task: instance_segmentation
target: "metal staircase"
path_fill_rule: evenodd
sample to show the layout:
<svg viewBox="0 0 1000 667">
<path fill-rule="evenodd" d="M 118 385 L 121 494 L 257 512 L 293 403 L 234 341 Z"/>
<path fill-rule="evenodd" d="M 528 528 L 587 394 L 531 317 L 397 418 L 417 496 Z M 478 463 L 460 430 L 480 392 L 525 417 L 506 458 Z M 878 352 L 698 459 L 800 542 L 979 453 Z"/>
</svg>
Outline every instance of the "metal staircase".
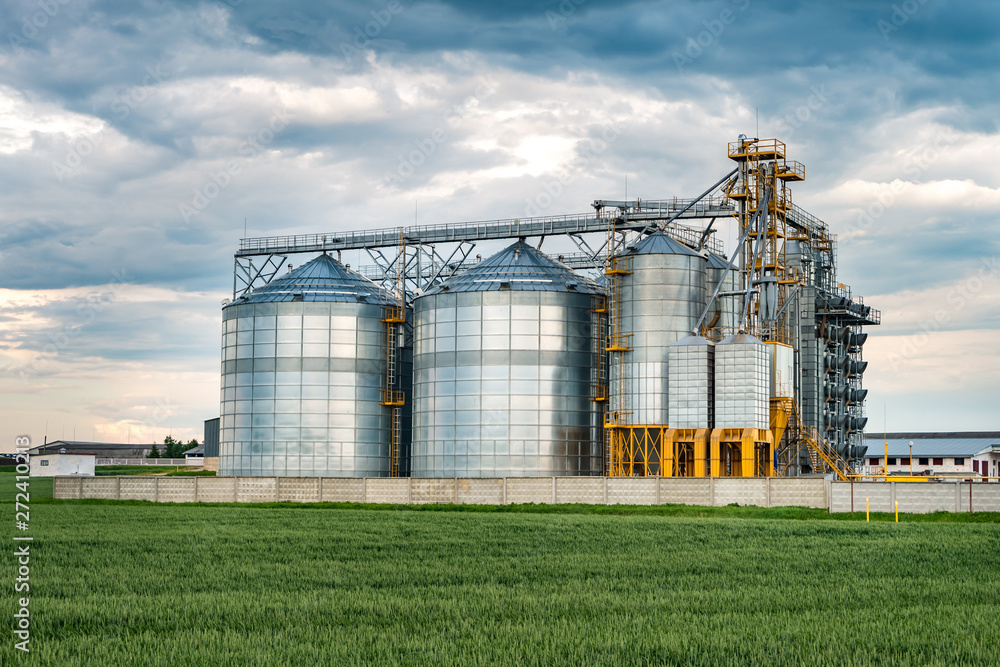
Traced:
<svg viewBox="0 0 1000 667">
<path fill-rule="evenodd" d="M 835 473 L 840 481 L 848 481 L 858 475 L 831 444 L 825 440 L 816 428 L 803 423 L 797 401 L 790 401 L 791 413 L 787 428 L 788 446 L 777 452 L 777 456 L 786 460 L 776 473 L 783 476 L 788 469 L 798 458 L 801 451 L 805 447 L 813 471 L 820 474 Z"/>
</svg>

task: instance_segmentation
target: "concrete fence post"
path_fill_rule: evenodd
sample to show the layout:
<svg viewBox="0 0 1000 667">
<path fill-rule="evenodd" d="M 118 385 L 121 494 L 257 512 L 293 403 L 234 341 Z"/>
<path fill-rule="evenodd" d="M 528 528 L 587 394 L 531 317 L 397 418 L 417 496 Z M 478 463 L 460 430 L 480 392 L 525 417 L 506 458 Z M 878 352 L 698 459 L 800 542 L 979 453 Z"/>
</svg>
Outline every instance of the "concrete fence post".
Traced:
<svg viewBox="0 0 1000 667">
<path fill-rule="evenodd" d="M 319 497 L 317 502 L 322 502 L 324 497 L 324 481 L 323 483 L 324 478 L 320 476 L 319 481 L 319 487 L 318 494 L 319 492 Z"/>
<path fill-rule="evenodd" d="M 661 504 L 661 487 L 662 479 L 658 474 L 655 478 L 656 482 L 656 504 L 659 505 Z"/>
<path fill-rule="evenodd" d="M 121 497 L 121 477 L 116 475 L 116 492 L 115 499 L 120 501 Z"/>
<path fill-rule="evenodd" d="M 709 481 L 709 506 L 715 506 L 715 488 L 716 478 L 710 476 Z"/>
<path fill-rule="evenodd" d="M 507 479 L 505 476 L 502 480 L 503 487 L 502 492 L 502 504 L 505 505 L 507 504 Z"/>
<path fill-rule="evenodd" d="M 771 482 L 772 482 L 771 478 L 764 477 L 765 485 L 765 497 L 766 507 L 769 508 L 771 507 Z"/>
<path fill-rule="evenodd" d="M 456 476 L 454 479 L 454 484 L 453 501 L 452 499 L 453 504 L 458 504 L 458 496 L 459 482 L 459 478 Z"/>
<path fill-rule="evenodd" d="M 412 477 L 407 478 L 407 504 L 412 504 Z"/>
<path fill-rule="evenodd" d="M 890 498 L 888 511 L 892 512 L 895 504 L 896 498 L 896 482 L 890 482 Z"/>
<path fill-rule="evenodd" d="M 556 478 L 554 475 L 551 480 L 552 484 L 552 504 L 557 504 L 556 480 Z"/>
<path fill-rule="evenodd" d="M 960 514 L 961 510 L 961 484 L 957 483 L 953 486 L 955 486 L 955 512 Z"/>
<path fill-rule="evenodd" d="M 367 477 L 362 477 L 362 503 L 367 503 L 368 499 L 367 492 Z"/>
<path fill-rule="evenodd" d="M 194 497 L 194 502 L 197 503 L 199 502 L 199 479 L 197 476 L 193 479 L 195 480 Z"/>
</svg>

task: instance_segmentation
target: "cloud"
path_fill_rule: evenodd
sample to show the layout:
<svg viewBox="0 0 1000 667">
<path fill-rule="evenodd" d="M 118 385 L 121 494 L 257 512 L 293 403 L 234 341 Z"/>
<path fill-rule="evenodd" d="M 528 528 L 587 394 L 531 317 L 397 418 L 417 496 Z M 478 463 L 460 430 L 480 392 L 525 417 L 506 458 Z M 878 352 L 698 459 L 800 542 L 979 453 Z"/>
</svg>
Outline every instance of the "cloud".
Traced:
<svg viewBox="0 0 1000 667">
<path fill-rule="evenodd" d="M 981 1 L 956 7 L 924 3 L 885 37 L 878 21 L 892 21 L 893 5 L 713 0 L 706 2 L 576 0 L 480 3 L 373 0 L 369 3 L 79 2 L 66 3 L 25 41 L 0 50 L 0 304 L 0 351 L 6 364 L 25 364 L 66 327 L 81 331 L 24 394 L 40 416 L 43 401 L 61 401 L 76 414 L 99 411 L 102 424 L 132 423 L 125 407 L 155 404 L 125 369 L 141 369 L 158 383 L 176 367 L 199 368 L 206 411 L 213 412 L 219 300 L 232 294 L 232 253 L 245 227 L 249 235 L 327 232 L 411 224 L 441 222 L 584 212 L 596 198 L 630 197 L 691 197 L 730 170 L 724 146 L 742 132 L 785 139 L 792 158 L 806 164 L 807 180 L 794 186 L 794 201 L 828 222 L 839 238 L 840 278 L 884 313 L 886 337 L 919 335 L 923 315 L 948 307 L 952 290 L 1000 252 L 997 211 L 997 33 L 1000 8 Z M 995 289 L 985 287 L 948 321 L 947 331 L 996 331 Z M 81 327 L 79 307 L 125 272 L 130 278 L 98 318 Z M 39 7 L 26 0 L 3 5 L 0 16 L 16 35 Z M 99 386 L 101 404 L 84 397 L 83 383 Z M 14 396 L 22 382 L 7 378 L 0 390 Z M 563 252 L 559 239 L 550 239 L 545 249 Z M 900 396 L 901 387 L 886 385 L 887 396 Z M 973 374 L 975 362 L 953 362 Z M 346 261 L 371 263 L 358 253 Z"/>
</svg>

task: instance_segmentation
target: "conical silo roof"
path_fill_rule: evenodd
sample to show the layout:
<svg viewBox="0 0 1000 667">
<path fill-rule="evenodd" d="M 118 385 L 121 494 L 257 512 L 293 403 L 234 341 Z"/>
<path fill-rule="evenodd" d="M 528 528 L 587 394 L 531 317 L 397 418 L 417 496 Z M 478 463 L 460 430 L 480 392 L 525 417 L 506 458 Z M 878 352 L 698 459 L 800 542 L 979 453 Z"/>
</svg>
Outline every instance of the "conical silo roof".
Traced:
<svg viewBox="0 0 1000 667">
<path fill-rule="evenodd" d="M 671 346 L 707 346 L 714 347 L 715 343 L 708 339 L 698 335 L 689 335 L 671 344 Z"/>
<path fill-rule="evenodd" d="M 745 344 L 762 345 L 763 347 L 764 343 L 759 338 L 747 333 L 737 333 L 722 340 L 718 345 Z"/>
<path fill-rule="evenodd" d="M 729 263 L 729 261 L 725 258 L 709 251 L 707 259 L 708 261 L 707 268 L 712 269 L 728 269 L 735 270 L 737 267 Z"/>
<path fill-rule="evenodd" d="M 667 255 L 684 255 L 702 257 L 702 255 L 682 243 L 662 232 L 657 231 L 643 239 L 628 253 L 632 255 L 648 255 L 652 254 Z"/>
<path fill-rule="evenodd" d="M 394 296 L 371 281 L 326 254 L 319 256 L 235 301 L 234 304 L 301 301 L 308 302 L 339 302 L 385 304 L 395 303 Z"/>
<path fill-rule="evenodd" d="M 577 292 L 589 294 L 601 293 L 601 289 L 590 279 L 576 272 L 522 241 L 518 241 L 475 266 L 449 279 L 443 283 L 427 290 L 426 294 L 505 290 L 518 291 L 542 291 Z"/>
</svg>

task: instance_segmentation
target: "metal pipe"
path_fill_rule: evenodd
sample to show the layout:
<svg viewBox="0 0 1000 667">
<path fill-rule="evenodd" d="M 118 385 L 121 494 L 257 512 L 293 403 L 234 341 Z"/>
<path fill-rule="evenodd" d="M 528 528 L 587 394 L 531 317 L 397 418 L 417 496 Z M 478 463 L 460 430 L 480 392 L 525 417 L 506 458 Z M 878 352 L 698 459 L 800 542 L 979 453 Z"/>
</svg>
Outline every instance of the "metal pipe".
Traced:
<svg viewBox="0 0 1000 667">
<path fill-rule="evenodd" d="M 775 325 L 783 312 L 791 302 L 793 298 L 797 293 L 802 285 L 797 285 L 793 291 L 788 295 L 785 302 L 775 315 L 774 322 L 775 320 Z"/>
<path fill-rule="evenodd" d="M 738 166 L 700 195 L 670 217 L 665 221 L 657 226 L 645 228 L 642 233 L 650 233 L 659 229 L 663 229 L 700 201 L 733 176 L 738 170 Z M 699 249 L 703 245 L 711 225 L 711 223 L 704 233 L 699 244 Z"/>
<path fill-rule="evenodd" d="M 697 335 L 711 307 L 718 296 L 727 276 L 725 272 L 723 272 L 718 283 L 701 316 L 692 331 L 692 335 Z M 732 255 L 728 260 L 728 264 L 732 266 L 737 257 L 742 251 L 742 247 L 746 240 L 761 212 L 762 208 L 758 208 L 743 234 L 740 240 L 736 245 Z M 767 198 L 767 190 L 764 197 Z"/>
<path fill-rule="evenodd" d="M 752 292 L 751 270 L 756 267 L 757 259 L 760 255 L 762 248 L 764 239 L 766 238 L 765 221 L 761 219 L 767 210 L 773 193 L 770 184 L 768 184 L 751 224 L 748 229 L 753 227 L 755 222 L 758 229 L 757 240 L 751 260 L 750 266 L 746 268 L 747 274 L 746 297 L 740 313 L 739 325 L 741 331 L 747 318 L 750 300 Z"/>
</svg>

